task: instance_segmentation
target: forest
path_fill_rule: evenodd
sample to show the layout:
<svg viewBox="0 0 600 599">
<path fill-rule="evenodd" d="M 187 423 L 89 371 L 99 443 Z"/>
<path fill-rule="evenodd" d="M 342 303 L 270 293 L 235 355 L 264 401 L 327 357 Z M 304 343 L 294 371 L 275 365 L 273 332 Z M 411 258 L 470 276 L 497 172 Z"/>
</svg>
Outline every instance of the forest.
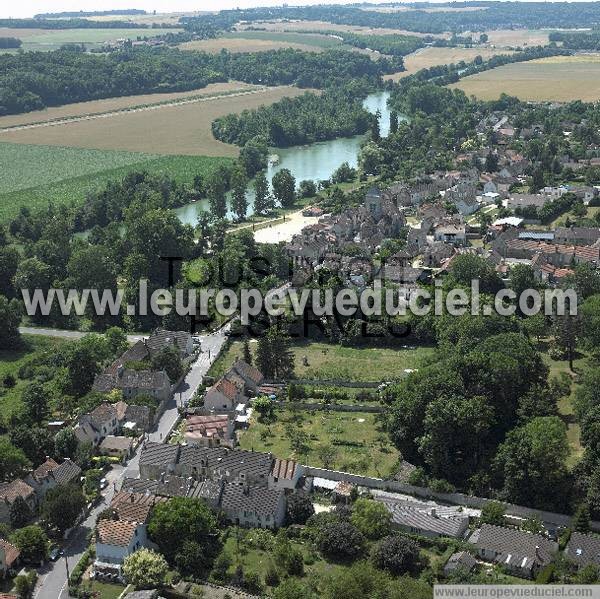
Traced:
<svg viewBox="0 0 600 599">
<path fill-rule="evenodd" d="M 312 53 L 289 49 L 257 53 L 235 54 L 223 52 L 216 55 L 196 52 L 184 52 L 174 49 L 135 48 L 106 54 L 87 54 L 80 51 L 64 49 L 53 52 L 42 52 L 0 56 L 0 114 L 12 114 L 42 109 L 46 107 L 104 98 L 156 92 L 181 91 L 203 88 L 210 83 L 226 81 L 230 79 L 264 85 L 295 85 L 302 88 L 323 88 L 344 84 L 353 79 L 361 79 L 367 84 L 378 85 L 383 74 L 402 69 L 401 59 L 382 59 L 376 62 L 361 54 L 336 50 L 320 53 Z"/>
<path fill-rule="evenodd" d="M 249 141 L 260 136 L 265 137 L 269 146 L 285 147 L 310 143 L 365 133 L 372 124 L 373 116 L 361 106 L 362 94 L 358 94 L 354 85 L 339 89 L 330 89 L 320 96 L 311 93 L 295 98 L 286 98 L 270 106 L 264 106 L 254 110 L 246 110 L 239 114 L 231 114 L 216 120 L 212 127 L 215 138 L 221 141 L 243 146 Z"/>
<path fill-rule="evenodd" d="M 569 32 L 565 32 L 561 31 L 557 32 L 553 32 L 548 35 L 551 42 L 562 42 L 564 48 L 580 50 L 596 50 L 600 49 L 600 30 L 591 30 L 593 31 Z"/>
<path fill-rule="evenodd" d="M 22 46 L 22 42 L 20 39 L 13 37 L 0 37 L 0 49 L 20 48 Z"/>
</svg>

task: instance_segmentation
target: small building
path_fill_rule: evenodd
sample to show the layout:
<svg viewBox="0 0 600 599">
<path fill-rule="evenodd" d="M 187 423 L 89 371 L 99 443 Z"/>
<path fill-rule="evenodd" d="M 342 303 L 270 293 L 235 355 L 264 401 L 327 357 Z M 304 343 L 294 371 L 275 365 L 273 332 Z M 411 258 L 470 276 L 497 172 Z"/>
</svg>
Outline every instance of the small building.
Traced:
<svg viewBox="0 0 600 599">
<path fill-rule="evenodd" d="M 145 479 L 152 480 L 158 480 L 166 474 L 170 474 L 174 472 L 179 454 L 179 446 L 174 444 L 149 442 L 144 445 L 140 456 L 139 463 L 140 476 Z"/>
<path fill-rule="evenodd" d="M 10 510 L 12 505 L 18 497 L 22 498 L 28 506 L 32 512 L 36 509 L 37 497 L 35 491 L 31 486 L 21 479 L 17 479 L 8 483 L 0 483 L 0 522 L 6 523 L 10 523 Z"/>
<path fill-rule="evenodd" d="M 20 553 L 19 549 L 4 539 L 0 539 L 0 578 L 6 578 L 15 568 L 18 564 Z"/>
<path fill-rule="evenodd" d="M 237 525 L 242 526 L 274 529 L 283 525 L 285 520 L 286 506 L 285 494 L 282 490 L 254 487 L 247 485 L 226 484 L 224 488 L 221 503 L 221 508 L 229 521 Z"/>
<path fill-rule="evenodd" d="M 304 467 L 293 460 L 274 458 L 273 465 L 269 476 L 268 487 L 272 489 L 292 490 L 296 488 L 300 479 L 304 474 Z"/>
<path fill-rule="evenodd" d="M 64 486 L 78 479 L 81 475 L 81 468 L 67 457 L 61 464 L 48 457 L 45 462 L 39 466 L 31 473 L 26 477 L 25 482 L 35 490 L 38 500 L 44 497 L 47 491 L 58 486 Z"/>
<path fill-rule="evenodd" d="M 585 534 L 577 532 L 573 532 L 565 549 L 565 554 L 566 558 L 575 564 L 579 568 L 591 565 L 600 566 L 600 536 L 589 534 Z"/>
<path fill-rule="evenodd" d="M 230 370 L 235 372 L 244 382 L 247 389 L 255 393 L 257 390 L 264 381 L 264 376 L 259 370 L 241 359 L 237 359 L 234 363 Z"/>
<path fill-rule="evenodd" d="M 130 458 L 132 454 L 134 445 L 134 438 L 125 436 L 116 436 L 110 435 L 105 437 L 99 447 L 100 454 L 111 457 L 119 458 L 122 462 Z"/>
<path fill-rule="evenodd" d="M 442 242 L 455 245 L 464 245 L 466 242 L 466 228 L 464 224 L 452 223 L 442 224 L 436 227 L 434 233 L 434 240 L 437 242 Z"/>
<path fill-rule="evenodd" d="M 193 339 L 191 333 L 184 331 L 171 331 L 159 328 L 154 330 L 145 342 L 145 344 L 151 355 L 159 353 L 169 347 L 174 347 L 179 351 L 181 358 L 185 358 L 192 354 L 193 350 Z"/>
<path fill-rule="evenodd" d="M 109 373 L 104 373 L 97 376 L 91 390 L 102 393 L 108 393 L 115 389 L 120 390 L 125 401 L 132 399 L 140 395 L 147 395 L 154 398 L 160 403 L 168 401 L 171 397 L 171 384 L 168 376 L 165 371 L 140 370 L 128 369 L 123 366 L 119 366 L 115 374 Z"/>
<path fill-rule="evenodd" d="M 207 390 L 204 400 L 204 406 L 205 410 L 218 412 L 221 411 L 233 411 L 238 403 L 246 403 L 246 399 L 241 389 L 237 387 L 234 383 L 222 377 L 220 380 Z"/>
<path fill-rule="evenodd" d="M 84 414 L 80 416 L 74 430 L 76 437 L 80 443 L 91 443 L 95 448 L 106 435 L 113 435 L 119 430 L 119 421 L 116 407 L 112 404 L 108 403 L 103 403 L 88 414 Z"/>
<path fill-rule="evenodd" d="M 457 571 L 461 571 L 469 573 L 475 569 L 477 562 L 475 558 L 469 552 L 462 551 L 452 554 L 445 565 L 443 570 L 445 575 L 447 576 Z"/>
<path fill-rule="evenodd" d="M 127 556 L 140 549 L 147 546 L 148 540 L 147 541 L 146 525 L 141 523 L 127 521 L 102 519 L 98 523 L 96 529 L 96 564 L 102 565 L 106 564 L 111 565 L 121 566 Z"/>
<path fill-rule="evenodd" d="M 185 424 L 184 438 L 187 443 L 192 444 L 210 447 L 223 446 L 233 447 L 234 443 L 234 421 L 227 415 L 194 415 L 187 418 Z"/>
</svg>

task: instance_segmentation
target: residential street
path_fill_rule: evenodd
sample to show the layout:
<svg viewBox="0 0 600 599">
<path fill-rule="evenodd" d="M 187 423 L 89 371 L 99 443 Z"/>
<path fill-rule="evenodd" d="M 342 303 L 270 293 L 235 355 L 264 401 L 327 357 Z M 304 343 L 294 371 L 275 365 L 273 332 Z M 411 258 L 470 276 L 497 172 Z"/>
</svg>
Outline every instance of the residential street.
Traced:
<svg viewBox="0 0 600 599">
<path fill-rule="evenodd" d="M 200 336 L 201 353 L 182 382 L 153 431 L 147 436 L 150 441 L 165 442 L 178 420 L 178 405 L 187 404 L 200 385 L 203 377 L 218 356 L 225 342 L 230 325 L 227 324 L 216 332 Z M 71 572 L 83 554 L 88 545 L 87 538 L 94 529 L 98 515 L 109 506 L 116 489 L 120 489 L 122 478 L 127 477 L 137 477 L 139 473 L 139 461 L 141 445 L 125 467 L 115 466 L 106 476 L 109 484 L 103 495 L 103 501 L 93 508 L 86 520 L 74 531 L 65 547 L 65 555 Z M 39 577 L 34 599 L 65 599 L 69 596 L 67 586 L 67 576 L 64 557 L 60 557 L 56 562 L 51 562 L 39 571 Z M 75 333 L 70 331 L 61 331 L 67 333 Z"/>
</svg>

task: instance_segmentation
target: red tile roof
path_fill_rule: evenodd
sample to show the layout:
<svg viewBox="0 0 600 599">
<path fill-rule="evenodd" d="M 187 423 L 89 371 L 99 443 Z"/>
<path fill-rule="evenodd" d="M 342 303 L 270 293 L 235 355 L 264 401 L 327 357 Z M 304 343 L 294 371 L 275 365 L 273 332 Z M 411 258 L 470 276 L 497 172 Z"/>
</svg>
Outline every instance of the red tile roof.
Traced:
<svg viewBox="0 0 600 599">
<path fill-rule="evenodd" d="M 96 529 L 98 541 L 103 544 L 124 547 L 128 547 L 135 534 L 138 525 L 137 522 L 105 520 L 101 520 L 98 524 Z"/>
<path fill-rule="evenodd" d="M 16 547 L 4 540 L 0 538 L 0 547 L 4 550 L 5 556 L 5 562 L 7 567 L 11 568 L 20 555 L 20 550 Z"/>
<path fill-rule="evenodd" d="M 0 499 L 4 499 L 10 503 L 13 503 L 17 497 L 22 497 L 23 499 L 27 499 L 35 493 L 34 489 L 22 480 L 21 479 L 17 479 L 9 483 L 0 483 Z"/>
<path fill-rule="evenodd" d="M 235 385 L 231 382 L 225 379 L 220 379 L 213 387 L 216 391 L 222 394 L 229 399 L 233 401 L 237 400 L 238 394 L 238 390 Z"/>
<path fill-rule="evenodd" d="M 276 458 L 274 461 L 271 473 L 272 476 L 279 479 L 287 479 L 292 480 L 295 475 L 297 466 L 296 462 L 292 460 L 282 459 Z"/>
</svg>

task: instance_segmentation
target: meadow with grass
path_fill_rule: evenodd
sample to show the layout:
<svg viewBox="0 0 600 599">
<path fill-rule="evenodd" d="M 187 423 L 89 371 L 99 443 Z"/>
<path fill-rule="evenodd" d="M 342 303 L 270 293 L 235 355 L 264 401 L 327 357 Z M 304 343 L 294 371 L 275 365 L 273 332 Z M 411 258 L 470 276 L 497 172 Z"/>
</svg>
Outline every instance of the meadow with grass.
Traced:
<svg viewBox="0 0 600 599">
<path fill-rule="evenodd" d="M 0 143 L 0 163 L 7 166 L 0 173 L 0 222 L 6 222 L 17 215 L 22 206 L 34 211 L 51 203 L 55 205 L 69 205 L 83 203 L 87 194 L 102 189 L 109 181 L 121 179 L 130 172 L 144 170 L 154 174 L 170 176 L 181 183 L 191 184 L 196 175 L 206 175 L 223 164 L 229 164 L 231 159 L 199 156 L 164 156 L 153 154 L 20 144 Z"/>
</svg>

